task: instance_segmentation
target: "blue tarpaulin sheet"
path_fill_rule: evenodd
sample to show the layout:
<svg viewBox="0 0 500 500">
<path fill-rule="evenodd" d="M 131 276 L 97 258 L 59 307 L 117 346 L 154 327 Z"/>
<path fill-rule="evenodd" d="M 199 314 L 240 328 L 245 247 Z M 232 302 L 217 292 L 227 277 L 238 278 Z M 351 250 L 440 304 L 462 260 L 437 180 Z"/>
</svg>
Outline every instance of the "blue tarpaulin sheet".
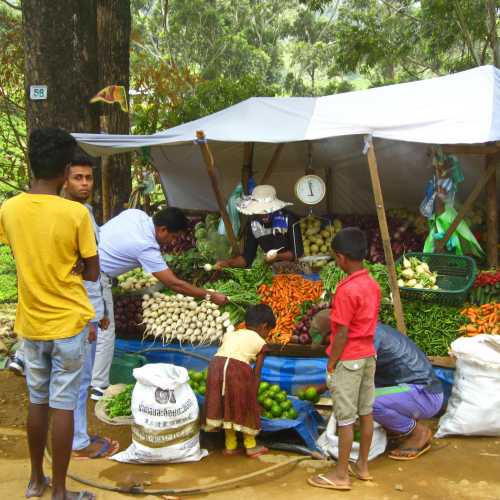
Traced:
<svg viewBox="0 0 500 500">
<path fill-rule="evenodd" d="M 299 389 L 309 385 L 316 385 L 325 383 L 325 377 L 327 358 L 306 358 L 277 356 L 267 355 L 264 362 L 261 379 L 272 384 L 277 384 L 289 393 L 295 394 Z M 116 344 L 117 350 L 128 352 L 137 352 L 156 347 L 164 347 L 181 350 L 185 352 L 152 352 L 144 354 L 149 362 L 159 362 L 176 364 L 194 370 L 201 371 L 207 367 L 208 362 L 191 357 L 188 353 L 192 352 L 209 358 L 213 357 L 218 347 L 213 346 L 195 347 L 189 345 L 169 344 L 164 346 L 150 342 L 143 342 L 136 340 L 129 340 L 117 339 Z M 445 390 L 445 396 L 449 396 L 453 382 L 454 369 L 436 368 L 433 369 L 442 382 Z"/>
</svg>

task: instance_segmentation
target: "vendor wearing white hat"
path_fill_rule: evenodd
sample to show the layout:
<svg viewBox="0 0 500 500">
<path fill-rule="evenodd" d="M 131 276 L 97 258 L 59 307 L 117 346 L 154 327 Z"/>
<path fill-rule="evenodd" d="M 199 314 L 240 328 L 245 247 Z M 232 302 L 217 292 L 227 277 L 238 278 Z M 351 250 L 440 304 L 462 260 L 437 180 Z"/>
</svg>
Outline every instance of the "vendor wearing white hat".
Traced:
<svg viewBox="0 0 500 500">
<path fill-rule="evenodd" d="M 243 255 L 226 260 L 217 262 L 218 268 L 231 267 L 250 267 L 254 260 L 259 246 L 266 254 L 266 261 L 270 264 L 295 260 L 295 248 L 292 227 L 298 221 L 297 217 L 284 208 L 293 204 L 277 199 L 275 187 L 268 185 L 256 186 L 251 195 L 241 199 L 237 206 L 238 212 L 251 217 L 246 231 Z M 298 231 L 297 252 L 302 254 L 302 242 L 300 236 L 300 231 Z"/>
</svg>

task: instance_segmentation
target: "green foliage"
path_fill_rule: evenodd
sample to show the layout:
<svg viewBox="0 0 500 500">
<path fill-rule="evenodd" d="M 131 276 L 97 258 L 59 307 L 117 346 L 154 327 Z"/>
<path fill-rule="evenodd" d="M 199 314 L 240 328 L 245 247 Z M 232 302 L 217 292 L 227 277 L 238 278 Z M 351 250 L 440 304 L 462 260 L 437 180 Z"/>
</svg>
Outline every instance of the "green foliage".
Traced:
<svg viewBox="0 0 500 500">
<path fill-rule="evenodd" d="M 21 190 L 26 188 L 28 181 L 28 172 L 25 159 L 26 141 L 23 76 L 24 66 L 24 59 L 21 20 L 20 14 L 16 10 L 0 5 L 0 53 L 0 190 L 0 202 Z"/>
<path fill-rule="evenodd" d="M 9 303 L 17 301 L 17 279 L 15 263 L 9 247 L 5 245 L 0 245 L 0 303 Z"/>
</svg>

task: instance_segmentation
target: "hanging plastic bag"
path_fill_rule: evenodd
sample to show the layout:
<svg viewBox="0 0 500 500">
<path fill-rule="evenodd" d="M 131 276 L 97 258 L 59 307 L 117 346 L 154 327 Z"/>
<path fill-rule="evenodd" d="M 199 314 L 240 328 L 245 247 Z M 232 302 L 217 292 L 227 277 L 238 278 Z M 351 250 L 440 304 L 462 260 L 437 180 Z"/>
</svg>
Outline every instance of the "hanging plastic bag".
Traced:
<svg viewBox="0 0 500 500">
<path fill-rule="evenodd" d="M 239 234 L 240 226 L 240 216 L 238 211 L 236 205 L 243 193 L 242 183 L 238 184 L 229 197 L 226 207 L 227 212 L 235 235 Z M 226 235 L 226 229 L 222 217 L 219 221 L 218 232 L 221 235 Z"/>
<path fill-rule="evenodd" d="M 449 253 L 453 253 L 457 255 L 462 255 L 466 253 L 480 257 L 484 255 L 484 252 L 474 235 L 470 230 L 466 222 L 462 220 L 453 234 L 447 243 L 446 248 Z M 446 233 L 458 214 L 454 207 L 449 203 L 442 214 L 438 216 L 435 215 L 430 221 L 430 231 L 425 243 L 423 251 L 426 253 L 431 253 L 435 251 L 435 242 L 443 238 Z"/>
<path fill-rule="evenodd" d="M 429 219 L 433 216 L 434 212 L 434 203 L 436 195 L 434 180 L 430 180 L 427 185 L 426 190 L 425 196 L 420 206 L 420 211 L 423 216 Z"/>
<path fill-rule="evenodd" d="M 235 188 L 231 194 L 228 200 L 226 207 L 233 229 L 234 234 L 238 235 L 240 228 L 240 215 L 236 207 L 238 202 L 243 194 L 243 188 L 240 182 Z M 222 219 L 222 217 L 219 222 L 218 231 L 220 235 L 226 235 L 226 229 Z M 250 178 L 248 182 L 248 187 L 250 195 L 251 194 L 256 185 L 254 178 Z"/>
</svg>

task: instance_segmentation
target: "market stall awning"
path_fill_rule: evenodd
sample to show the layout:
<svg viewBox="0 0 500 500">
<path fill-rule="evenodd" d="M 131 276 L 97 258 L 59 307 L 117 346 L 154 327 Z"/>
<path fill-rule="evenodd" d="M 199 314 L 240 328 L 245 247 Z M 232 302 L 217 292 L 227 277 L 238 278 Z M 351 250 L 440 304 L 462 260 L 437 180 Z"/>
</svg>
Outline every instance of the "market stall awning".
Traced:
<svg viewBox="0 0 500 500">
<path fill-rule="evenodd" d="M 500 140 L 500 71 L 492 66 L 485 66 L 443 77 L 318 98 L 252 98 L 208 116 L 151 136 L 118 136 L 94 134 L 74 134 L 80 144 L 89 153 L 97 156 L 148 147 L 162 178 L 170 203 L 184 208 L 213 209 L 217 207 L 199 150 L 193 143 L 197 129 L 204 131 L 214 154 L 223 192 L 228 195 L 240 178 L 243 142 L 256 142 L 254 165 L 258 172 L 257 179 L 271 158 L 276 143 L 288 143 L 269 181 L 278 186 L 279 196 L 292 200 L 294 183 L 304 170 L 308 159 L 307 141 L 314 141 L 313 166 L 320 174 L 325 167 L 332 167 L 332 209 L 341 212 L 365 212 L 373 210 L 373 201 L 363 148 L 363 134 L 370 134 L 375 138 L 384 190 L 388 206 L 418 206 L 431 171 L 427 144 L 479 144 Z M 467 193 L 475 181 L 481 158 L 463 162 L 467 173 L 463 193 Z"/>
</svg>

